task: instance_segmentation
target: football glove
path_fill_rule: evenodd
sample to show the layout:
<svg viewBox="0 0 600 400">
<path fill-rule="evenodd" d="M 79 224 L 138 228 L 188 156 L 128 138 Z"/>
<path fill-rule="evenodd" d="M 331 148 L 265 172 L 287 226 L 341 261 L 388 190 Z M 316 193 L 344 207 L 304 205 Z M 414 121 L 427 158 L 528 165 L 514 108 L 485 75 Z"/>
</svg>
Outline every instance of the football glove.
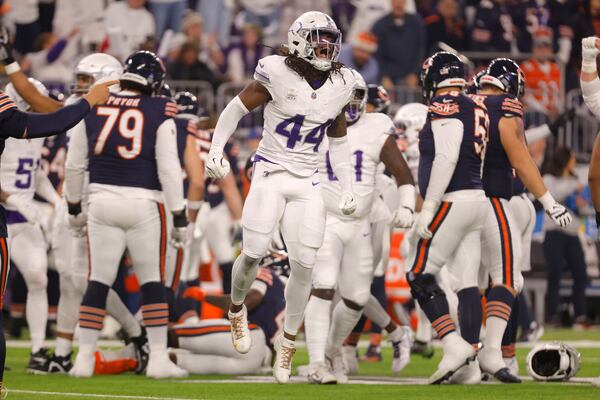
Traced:
<svg viewBox="0 0 600 400">
<path fill-rule="evenodd" d="M 554 223 L 562 228 L 566 228 L 572 221 L 572 217 L 567 208 L 562 205 L 556 202 L 553 206 L 545 210 L 547 214 L 552 220 Z"/>
<path fill-rule="evenodd" d="M 397 210 L 395 211 L 392 222 L 394 227 L 399 228 L 409 228 L 413 225 L 414 221 L 414 211 L 407 207 L 402 206 Z"/>
<path fill-rule="evenodd" d="M 0 61 L 3 65 L 7 65 L 12 64 L 15 60 L 13 53 L 12 46 L 10 42 L 10 37 L 8 31 L 4 26 L 0 30 Z"/>
<path fill-rule="evenodd" d="M 188 241 L 187 226 L 182 227 L 174 227 L 172 228 L 169 242 L 172 247 L 179 249 L 183 248 L 187 245 Z"/>
<path fill-rule="evenodd" d="M 80 214 L 74 215 L 68 214 L 68 219 L 69 227 L 74 236 L 78 237 L 82 237 L 86 235 L 87 221 L 87 214 L 83 212 L 78 213 Z"/>
<path fill-rule="evenodd" d="M 350 215 L 354 213 L 357 207 L 357 203 L 355 199 L 354 194 L 348 191 L 344 191 L 341 196 L 341 200 L 339 204 L 339 208 L 341 212 L 345 215 Z"/>
<path fill-rule="evenodd" d="M 222 152 L 216 151 L 209 151 L 206 161 L 206 176 L 210 178 L 217 179 L 221 179 L 225 177 L 230 171 L 230 165 L 227 159 L 224 157 Z"/>
<path fill-rule="evenodd" d="M 596 42 L 599 38 L 591 36 L 593 37 L 587 37 L 582 40 L 582 59 L 596 62 L 595 61 L 599 53 L 600 55 L 600 50 L 596 46 Z"/>
</svg>

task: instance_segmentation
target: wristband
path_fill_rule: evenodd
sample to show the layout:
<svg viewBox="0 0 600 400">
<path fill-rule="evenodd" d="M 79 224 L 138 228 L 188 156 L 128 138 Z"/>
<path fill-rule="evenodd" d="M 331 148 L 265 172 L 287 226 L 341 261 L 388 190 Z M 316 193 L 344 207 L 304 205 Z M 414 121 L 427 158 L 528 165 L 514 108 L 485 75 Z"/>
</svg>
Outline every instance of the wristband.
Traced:
<svg viewBox="0 0 600 400">
<path fill-rule="evenodd" d="M 587 73 L 596 73 L 597 69 L 596 58 L 592 59 L 590 59 L 582 58 L 581 71 Z"/>
<path fill-rule="evenodd" d="M 5 65 L 5 71 L 7 75 L 10 75 L 17 72 L 21 70 L 21 68 L 18 62 L 13 61 L 13 62 L 7 65 Z"/>
<path fill-rule="evenodd" d="M 188 201 L 187 204 L 187 208 L 190 210 L 199 210 L 202 206 L 204 202 L 202 201 Z"/>
<path fill-rule="evenodd" d="M 187 227 L 188 223 L 188 221 L 186 213 L 185 208 L 184 209 L 175 213 L 175 212 L 172 213 L 173 217 L 173 223 L 176 228 L 178 228 Z"/>
<path fill-rule="evenodd" d="M 75 216 L 79 215 L 82 211 L 81 203 L 68 203 L 70 202 L 67 203 L 68 209 L 68 214 L 71 215 Z"/>
<path fill-rule="evenodd" d="M 547 191 L 544 195 L 537 199 L 542 205 L 544 209 L 544 210 L 548 210 L 553 207 L 556 203 L 555 199 L 553 197 L 549 191 Z"/>
</svg>

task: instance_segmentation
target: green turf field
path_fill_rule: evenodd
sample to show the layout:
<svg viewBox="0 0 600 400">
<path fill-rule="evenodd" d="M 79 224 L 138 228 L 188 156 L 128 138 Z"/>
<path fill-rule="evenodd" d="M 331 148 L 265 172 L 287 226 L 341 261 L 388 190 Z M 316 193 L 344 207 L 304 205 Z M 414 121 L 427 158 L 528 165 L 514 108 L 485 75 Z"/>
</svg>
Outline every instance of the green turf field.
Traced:
<svg viewBox="0 0 600 400">
<path fill-rule="evenodd" d="M 373 384 L 355 384 L 331 386 L 318 386 L 302 384 L 275 385 L 267 376 L 266 383 L 241 383 L 231 382 L 232 377 L 201 377 L 195 376 L 179 381 L 154 381 L 131 374 L 116 376 L 104 376 L 83 380 L 74 379 L 67 376 L 32 376 L 24 372 L 28 357 L 27 349 L 8 348 L 7 365 L 12 369 L 5 374 L 5 383 L 9 390 L 8 399 L 175 399 L 332 399 L 336 400 L 367 399 L 436 399 L 440 400 L 459 399 L 600 399 L 600 388 L 592 387 L 589 383 L 547 384 L 528 382 L 518 385 L 485 384 L 477 386 L 453 386 L 447 385 L 436 387 L 413 384 L 392 385 L 381 382 Z M 431 361 L 415 356 L 409 366 L 400 374 L 399 378 L 428 377 L 434 370 L 440 356 L 439 350 Z M 600 377 L 600 348 L 580 347 L 583 363 L 578 377 Z M 361 377 L 391 377 L 390 367 L 391 349 L 385 348 L 383 363 L 361 363 Z M 584 340 L 600 342 L 600 331 L 575 332 L 566 330 L 548 332 L 544 340 Z M 308 362 L 305 349 L 300 349 L 294 361 L 296 366 Z M 521 375 L 525 375 L 524 362 L 528 349 L 519 349 L 518 353 L 521 369 Z M 214 382 L 221 379 L 228 379 L 227 383 Z"/>
</svg>

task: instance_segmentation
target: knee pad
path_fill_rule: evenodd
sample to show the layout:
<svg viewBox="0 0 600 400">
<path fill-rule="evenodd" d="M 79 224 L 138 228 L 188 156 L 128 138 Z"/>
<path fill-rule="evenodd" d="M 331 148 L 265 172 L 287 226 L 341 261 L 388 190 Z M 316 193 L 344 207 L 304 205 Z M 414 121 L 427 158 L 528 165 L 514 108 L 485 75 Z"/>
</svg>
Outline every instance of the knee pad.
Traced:
<svg viewBox="0 0 600 400">
<path fill-rule="evenodd" d="M 38 269 L 32 269 L 28 271 L 21 271 L 26 283 L 29 292 L 40 290 L 44 290 L 47 288 L 48 280 L 46 271 L 40 268 Z"/>
<path fill-rule="evenodd" d="M 421 303 L 426 303 L 438 297 L 445 297 L 445 294 L 438 284 L 434 275 L 430 274 L 416 274 L 412 272 L 407 272 L 407 280 L 411 289 L 412 296 Z"/>
<path fill-rule="evenodd" d="M 266 255 L 268 250 L 268 247 L 272 239 L 272 235 L 269 233 L 264 233 L 253 230 L 248 229 L 244 227 L 243 231 L 242 246 L 242 252 L 249 257 L 255 259 L 260 259 Z"/>
<path fill-rule="evenodd" d="M 311 247 L 299 242 L 294 243 L 288 243 L 288 250 L 289 258 L 294 260 L 301 265 L 306 268 L 311 268 L 315 265 L 317 254 L 318 248 Z"/>
</svg>

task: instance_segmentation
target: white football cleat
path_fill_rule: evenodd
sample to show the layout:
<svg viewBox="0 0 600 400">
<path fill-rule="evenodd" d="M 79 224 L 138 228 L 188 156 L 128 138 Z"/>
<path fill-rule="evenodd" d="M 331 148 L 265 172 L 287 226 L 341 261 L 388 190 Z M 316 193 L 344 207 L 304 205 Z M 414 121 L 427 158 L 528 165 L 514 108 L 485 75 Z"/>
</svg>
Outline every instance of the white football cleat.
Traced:
<svg viewBox="0 0 600 400">
<path fill-rule="evenodd" d="M 344 362 L 345 370 L 348 375 L 354 375 L 358 374 L 359 370 L 359 359 L 357 354 L 357 350 L 356 346 L 345 345 L 342 349 L 343 360 Z"/>
<path fill-rule="evenodd" d="M 484 345 L 482 349 L 478 353 L 477 357 L 482 371 L 488 373 L 498 380 L 504 383 L 521 383 L 520 378 L 512 373 L 503 361 L 501 349 L 497 348 L 492 348 Z"/>
<path fill-rule="evenodd" d="M 328 349 L 326 352 L 325 357 L 330 369 L 331 373 L 336 377 L 337 383 L 342 384 L 347 384 L 349 380 L 345 369 L 342 353 L 339 349 L 334 350 Z"/>
<path fill-rule="evenodd" d="M 472 345 L 467 342 L 455 333 L 448 335 L 448 339 L 444 345 L 444 354 L 436 372 L 429 378 L 429 384 L 440 384 L 450 379 L 457 370 L 464 365 L 466 365 L 469 360 L 474 359 L 476 352 Z"/>
<path fill-rule="evenodd" d="M 398 373 L 401 371 L 410 363 L 411 349 L 413 342 L 413 333 L 410 327 L 403 326 L 397 328 L 389 334 L 389 339 L 392 345 L 393 352 L 392 371 L 394 373 Z"/>
<path fill-rule="evenodd" d="M 247 319 L 247 310 L 245 305 L 243 305 L 241 310 L 237 313 L 227 312 L 231 327 L 232 342 L 236 351 L 242 354 L 246 354 L 250 349 L 252 342 Z"/>
<path fill-rule="evenodd" d="M 150 378 L 156 379 L 179 378 L 188 377 L 188 372 L 181 368 L 171 361 L 166 350 L 159 352 L 151 352 L 146 370 L 146 376 Z"/>
<path fill-rule="evenodd" d="M 464 384 L 469 385 L 480 384 L 482 375 L 479 365 L 478 361 L 475 359 L 474 361 L 470 361 L 467 365 L 465 365 L 456 371 L 450 379 L 449 382 L 455 384 Z"/>
<path fill-rule="evenodd" d="M 309 383 L 318 384 L 336 384 L 337 382 L 336 376 L 332 374 L 328 367 L 323 363 L 318 363 L 309 367 L 308 379 Z"/>
<path fill-rule="evenodd" d="M 92 376 L 94 372 L 95 362 L 95 356 L 93 353 L 91 354 L 79 352 L 76 357 L 75 362 L 69 373 L 70 376 L 80 378 L 88 378 Z"/>
<path fill-rule="evenodd" d="M 275 378 L 278 383 L 288 383 L 290 379 L 293 356 L 296 350 L 295 346 L 295 342 L 285 338 L 282 333 L 274 340 L 274 348 L 276 352 L 276 356 L 272 371 Z"/>
</svg>

